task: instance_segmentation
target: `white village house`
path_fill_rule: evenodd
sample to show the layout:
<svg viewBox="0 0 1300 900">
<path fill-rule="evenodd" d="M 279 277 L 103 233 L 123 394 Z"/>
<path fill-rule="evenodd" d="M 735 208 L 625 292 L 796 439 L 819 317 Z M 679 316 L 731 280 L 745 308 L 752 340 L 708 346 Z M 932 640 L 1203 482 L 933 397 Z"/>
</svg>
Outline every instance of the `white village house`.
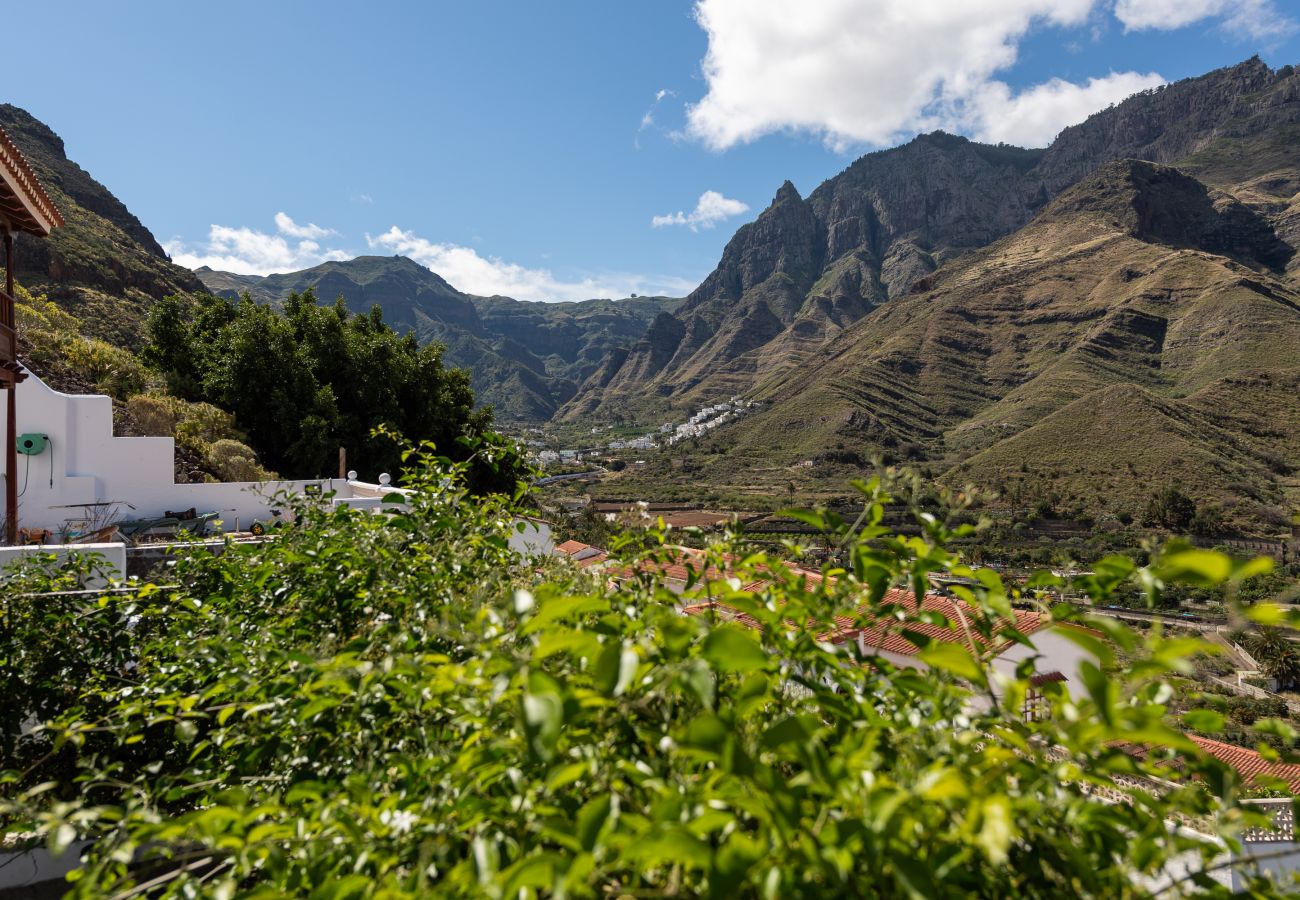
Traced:
<svg viewBox="0 0 1300 900">
<path fill-rule="evenodd" d="M 339 478 L 233 483 L 177 484 L 174 479 L 175 441 L 170 437 L 122 437 L 114 435 L 112 401 L 105 395 L 67 395 L 51 388 L 31 372 L 17 388 L 16 418 L 20 452 L 14 474 L 19 491 L 18 522 L 25 531 L 72 537 L 85 531 L 90 524 L 114 518 L 142 519 L 163 517 L 169 511 L 195 509 L 200 513 L 217 512 L 220 531 L 247 530 L 253 523 L 272 520 L 276 493 L 333 493 L 333 502 L 376 509 L 389 489 L 384 485 Z M 9 392 L 2 392 L 0 404 L 8 404 Z"/>
</svg>

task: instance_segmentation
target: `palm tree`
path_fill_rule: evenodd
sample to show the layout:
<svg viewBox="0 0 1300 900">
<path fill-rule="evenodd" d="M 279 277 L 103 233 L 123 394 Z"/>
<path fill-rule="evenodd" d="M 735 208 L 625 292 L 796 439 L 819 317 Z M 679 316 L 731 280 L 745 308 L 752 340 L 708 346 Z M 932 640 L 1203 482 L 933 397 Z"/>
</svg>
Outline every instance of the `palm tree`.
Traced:
<svg viewBox="0 0 1300 900">
<path fill-rule="evenodd" d="M 1300 684 L 1300 647 L 1291 638 L 1289 632 L 1275 627 L 1260 627 L 1247 636 L 1242 646 L 1259 662 L 1265 674 L 1277 681 L 1279 689 L 1288 689 Z"/>
</svg>

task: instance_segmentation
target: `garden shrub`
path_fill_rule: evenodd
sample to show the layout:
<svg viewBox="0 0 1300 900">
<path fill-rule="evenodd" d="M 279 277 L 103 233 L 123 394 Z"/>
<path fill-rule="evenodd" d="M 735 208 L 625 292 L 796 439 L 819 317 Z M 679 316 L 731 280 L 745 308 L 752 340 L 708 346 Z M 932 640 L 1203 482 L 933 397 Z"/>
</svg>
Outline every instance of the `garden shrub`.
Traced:
<svg viewBox="0 0 1300 900">
<path fill-rule="evenodd" d="M 226 481 L 239 482 L 263 481 L 270 479 L 270 474 L 257 463 L 256 455 L 246 444 L 230 439 L 221 439 L 210 445 L 208 449 L 206 459 L 217 475 Z"/>
<path fill-rule="evenodd" d="M 900 537 L 883 526 L 889 479 L 862 484 L 862 516 L 849 523 L 830 513 L 802 513 L 848 560 L 830 579 L 806 579 L 728 534 L 711 540 L 704 559 L 735 577 L 694 579 L 680 596 L 656 573 L 678 557 L 667 529 L 610 541 L 616 564 L 603 573 L 520 562 L 507 547 L 516 501 L 468 493 L 465 466 L 426 461 L 412 473 L 410 505 L 389 516 L 284 498 L 294 521 L 264 545 L 230 545 L 221 556 L 179 551 L 162 584 L 104 598 L 35 596 L 54 576 L 29 566 L 4 598 L 2 722 L 9 735 L 0 810 L 7 831 L 36 831 L 57 849 L 82 836 L 93 840 L 70 884 L 74 896 L 262 897 L 593 896 L 827 897 L 832 896 L 1135 897 L 1176 856 L 1192 870 L 1175 890 L 1212 893 L 1222 845 L 1194 830 L 1169 827 L 1176 818 L 1230 838 L 1263 819 L 1238 804 L 1244 788 L 1234 773 L 1201 752 L 1165 715 L 1169 681 L 1204 645 L 1192 637 L 1139 636 L 1118 622 L 1057 605 L 1042 614 L 1087 623 L 1107 639 L 1072 631 L 1093 660 L 1083 665 L 1084 696 L 1073 700 L 1060 684 L 1042 687 L 1051 715 L 1028 722 L 1021 714 L 1034 662 L 997 679 L 958 641 L 929 643 L 918 625 L 1005 640 L 1012 605 L 1062 581 L 1044 572 L 1020 595 L 989 570 L 972 571 L 947 547 L 972 527 L 950 527 L 952 510 L 914 510 L 920 534 Z M 1069 586 L 1102 603 L 1120 586 L 1139 587 L 1153 605 L 1167 584 L 1236 581 L 1260 566 L 1175 546 L 1145 567 L 1111 556 Z M 832 624 L 857 621 L 910 630 L 929 671 L 894 666 L 886 657 L 821 639 Z M 932 572 L 972 578 L 960 625 L 888 603 L 890 587 L 924 591 Z M 722 600 L 758 626 L 748 629 L 717 611 L 683 616 L 681 603 Z M 1187 778 L 1183 786 L 1148 792 L 1127 779 L 1145 773 Z M 1193 722 L 1212 734 L 1223 725 L 1206 709 Z M 45 723 L 18 741 L 17 722 Z M 1142 757 L 1122 752 L 1135 741 L 1149 749 Z M 1278 891 L 1254 878 L 1255 897 Z"/>
</svg>

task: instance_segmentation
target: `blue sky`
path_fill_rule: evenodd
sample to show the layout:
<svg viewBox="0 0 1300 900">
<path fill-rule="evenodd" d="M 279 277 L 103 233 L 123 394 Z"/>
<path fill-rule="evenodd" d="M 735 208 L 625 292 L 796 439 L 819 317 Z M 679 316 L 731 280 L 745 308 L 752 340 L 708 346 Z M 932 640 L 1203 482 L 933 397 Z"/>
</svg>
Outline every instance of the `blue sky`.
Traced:
<svg viewBox="0 0 1300 900">
<path fill-rule="evenodd" d="M 860 155 L 938 126 L 988 140 L 1042 145 L 1060 128 L 1140 88 L 1236 63 L 1258 52 L 1271 66 L 1300 63 L 1299 0 L 612 0 L 355 3 L 228 0 L 220 4 L 48 2 L 6 10 L 6 33 L 33 38 L 8 45 L 3 99 L 28 109 L 64 137 L 69 154 L 127 203 L 179 261 L 249 272 L 285 271 L 360 253 L 406 253 L 435 269 L 463 290 L 545 300 L 689 290 L 711 270 L 730 234 L 760 211 L 787 177 L 805 194 Z"/>
</svg>

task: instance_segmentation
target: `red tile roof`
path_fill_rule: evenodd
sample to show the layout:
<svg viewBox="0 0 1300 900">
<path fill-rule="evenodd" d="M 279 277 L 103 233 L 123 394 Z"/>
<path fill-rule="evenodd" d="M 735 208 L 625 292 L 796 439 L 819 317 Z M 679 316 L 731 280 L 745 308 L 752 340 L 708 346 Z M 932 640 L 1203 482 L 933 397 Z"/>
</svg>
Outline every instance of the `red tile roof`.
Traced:
<svg viewBox="0 0 1300 900">
<path fill-rule="evenodd" d="M 567 556 L 583 569 L 605 561 L 609 555 L 606 551 L 600 549 L 575 540 L 568 540 L 554 547 L 555 555 Z"/>
<path fill-rule="evenodd" d="M 864 625 L 862 621 L 878 615 L 876 609 L 869 605 L 860 606 L 853 616 L 836 616 L 837 631 L 825 636 L 837 643 L 856 639 L 865 650 L 877 649 L 901 655 L 914 655 L 920 648 L 899 632 L 903 628 L 934 640 L 956 643 L 975 653 L 1000 652 L 1013 642 L 1008 638 L 995 638 L 994 642 L 986 641 L 973 626 L 968 633 L 962 622 L 981 615 L 965 603 L 940 594 L 926 594 L 920 606 L 920 612 L 940 614 L 949 624 L 945 625 L 916 621 L 917 606 L 913 593 L 899 589 L 891 589 L 882 600 L 882 604 L 898 605 L 905 613 L 906 621 L 889 620 L 878 624 L 870 622 Z M 1027 636 L 1048 624 L 1048 619 L 1039 613 L 1026 610 L 1014 610 L 1014 620 L 997 622 L 999 629 L 1009 625 Z"/>
<path fill-rule="evenodd" d="M 1266 759 L 1257 751 L 1194 735 L 1187 736 L 1209 755 L 1225 763 L 1241 774 L 1248 783 L 1254 783 L 1254 776 L 1265 775 L 1276 777 L 1287 782 L 1290 790 L 1294 793 L 1300 794 L 1300 764 L 1274 762 Z"/>
</svg>

